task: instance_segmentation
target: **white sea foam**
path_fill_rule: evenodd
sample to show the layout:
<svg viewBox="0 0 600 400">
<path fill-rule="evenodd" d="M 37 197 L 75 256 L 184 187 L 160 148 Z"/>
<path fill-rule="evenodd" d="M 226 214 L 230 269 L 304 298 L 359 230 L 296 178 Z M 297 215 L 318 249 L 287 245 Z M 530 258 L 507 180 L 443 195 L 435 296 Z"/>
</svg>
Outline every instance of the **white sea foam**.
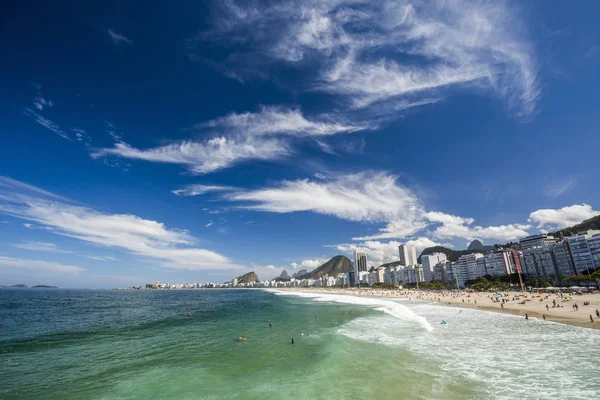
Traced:
<svg viewBox="0 0 600 400">
<path fill-rule="evenodd" d="M 416 314 L 404 305 L 394 301 L 379 298 L 329 294 L 319 293 L 293 292 L 271 290 L 272 293 L 283 296 L 294 296 L 306 298 L 311 298 L 316 302 L 330 302 L 348 304 L 352 304 L 371 307 L 383 312 L 401 321 L 415 322 L 428 331 L 433 331 L 432 325 L 428 322 L 426 318 Z"/>
<path fill-rule="evenodd" d="M 411 302 L 385 299 L 296 292 L 276 292 L 276 294 L 297 296 L 323 301 L 370 306 L 385 311 L 380 315 L 372 315 L 355 319 L 338 328 L 337 333 L 353 339 L 407 350 L 438 365 L 445 373 L 444 378 L 453 383 L 459 375 L 479 383 L 483 391 L 478 398 L 503 399 L 586 399 L 597 398 L 600 391 L 600 331 L 515 316 L 470 309 L 463 309 L 422 302 Z M 439 325 L 442 320 L 447 321 L 446 325 Z"/>
</svg>

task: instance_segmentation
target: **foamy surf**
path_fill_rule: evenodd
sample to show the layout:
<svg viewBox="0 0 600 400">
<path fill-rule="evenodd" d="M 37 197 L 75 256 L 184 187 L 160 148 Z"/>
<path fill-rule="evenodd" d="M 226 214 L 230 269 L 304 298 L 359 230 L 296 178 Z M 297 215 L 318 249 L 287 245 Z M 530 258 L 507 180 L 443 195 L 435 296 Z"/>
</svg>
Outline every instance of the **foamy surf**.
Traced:
<svg viewBox="0 0 600 400">
<path fill-rule="evenodd" d="M 305 298 L 310 298 L 315 302 L 328 302 L 359 305 L 373 308 L 397 319 L 411 322 L 415 322 L 427 331 L 433 331 L 433 326 L 423 317 L 418 315 L 404 305 L 397 302 L 378 298 L 353 296 L 349 295 L 341 295 L 318 293 L 312 293 L 270 290 L 268 291 L 281 296 L 293 296 Z"/>
</svg>

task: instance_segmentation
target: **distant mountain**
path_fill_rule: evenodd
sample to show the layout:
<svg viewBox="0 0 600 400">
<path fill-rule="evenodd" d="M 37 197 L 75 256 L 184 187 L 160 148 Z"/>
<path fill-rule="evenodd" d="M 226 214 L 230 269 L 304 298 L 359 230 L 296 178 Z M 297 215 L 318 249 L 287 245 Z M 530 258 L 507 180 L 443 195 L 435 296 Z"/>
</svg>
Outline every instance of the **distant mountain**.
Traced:
<svg viewBox="0 0 600 400">
<path fill-rule="evenodd" d="M 45 285 L 34 285 L 36 286 L 32 286 L 32 288 L 57 288 L 57 286 Z"/>
<path fill-rule="evenodd" d="M 487 251 L 494 250 L 495 246 L 494 245 L 486 246 L 480 241 L 476 239 L 469 244 L 467 250 L 472 250 Z"/>
<path fill-rule="evenodd" d="M 316 279 L 321 277 L 325 275 L 332 276 L 336 276 L 340 273 L 344 273 L 348 272 L 353 269 L 353 264 L 351 260 L 344 256 L 340 255 L 334 257 L 319 267 L 310 272 L 303 275 L 296 277 L 299 279 Z"/>
<path fill-rule="evenodd" d="M 460 256 L 475 253 L 483 253 L 487 250 L 454 250 L 447 248 L 443 246 L 433 246 L 435 247 L 430 247 L 423 250 L 423 251 L 419 256 L 417 260 L 418 263 L 421 264 L 421 259 L 423 255 L 429 255 L 435 253 L 442 253 L 446 254 L 448 261 L 453 262 L 457 261 Z"/>
<path fill-rule="evenodd" d="M 401 265 L 401 262 L 399 261 L 393 261 L 393 262 L 382 264 L 378 267 L 380 268 L 382 267 L 386 268 L 389 267 L 393 267 Z"/>
<path fill-rule="evenodd" d="M 600 230 L 600 215 L 595 217 L 591 218 L 571 227 L 567 227 L 552 234 L 555 236 L 570 236 L 590 230 Z"/>
<path fill-rule="evenodd" d="M 303 275 L 307 274 L 309 272 L 305 269 L 303 269 L 297 272 L 292 275 L 293 278 L 296 278 Z"/>
<path fill-rule="evenodd" d="M 243 283 L 247 283 L 258 282 L 259 280 L 258 275 L 253 271 L 248 273 L 247 273 L 236 278 L 238 284 Z"/>
<path fill-rule="evenodd" d="M 288 272 L 284 269 L 280 275 L 281 276 L 276 277 L 275 280 L 276 281 L 288 281 L 291 279 L 288 274 Z"/>
</svg>

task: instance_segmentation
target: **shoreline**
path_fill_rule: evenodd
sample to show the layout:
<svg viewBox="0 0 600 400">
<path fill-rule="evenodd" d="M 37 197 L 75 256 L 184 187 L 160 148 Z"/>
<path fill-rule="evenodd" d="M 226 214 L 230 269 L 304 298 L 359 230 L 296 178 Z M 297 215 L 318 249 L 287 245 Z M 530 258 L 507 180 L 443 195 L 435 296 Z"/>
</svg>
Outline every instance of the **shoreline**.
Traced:
<svg viewBox="0 0 600 400">
<path fill-rule="evenodd" d="M 450 307 L 455 307 L 522 316 L 524 319 L 526 314 L 531 318 L 548 321 L 568 325 L 600 330 L 600 318 L 596 318 L 596 309 L 600 310 L 600 294 L 593 294 L 575 295 L 570 298 L 562 298 L 558 295 L 546 293 L 541 295 L 533 293 L 508 292 L 503 308 L 500 302 L 494 302 L 491 298 L 494 293 L 486 292 L 461 292 L 413 290 L 363 289 L 337 288 L 312 288 L 276 288 L 277 291 L 304 293 L 317 293 L 364 297 L 396 299 L 409 299 L 427 302 Z M 577 311 L 572 308 L 574 303 L 579 307 Z M 558 306 L 553 308 L 554 300 Z M 590 322 L 590 314 L 594 322 Z M 589 301 L 589 306 L 583 303 Z"/>
</svg>

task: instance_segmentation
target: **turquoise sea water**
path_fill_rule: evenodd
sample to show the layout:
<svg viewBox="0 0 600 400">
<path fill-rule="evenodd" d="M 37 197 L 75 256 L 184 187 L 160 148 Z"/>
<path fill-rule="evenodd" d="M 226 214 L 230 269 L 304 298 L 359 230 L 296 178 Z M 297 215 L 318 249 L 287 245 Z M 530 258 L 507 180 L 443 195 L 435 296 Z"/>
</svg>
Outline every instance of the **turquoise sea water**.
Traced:
<svg viewBox="0 0 600 400">
<path fill-rule="evenodd" d="M 9 290 L 0 290 L 0 399 L 503 399 L 592 399 L 600 394 L 600 332 L 546 322 L 472 310 L 462 310 L 433 304 L 327 295 L 293 295 L 251 290 L 137 291 L 51 290 Z M 247 342 L 237 341 L 239 336 L 247 336 Z"/>
</svg>

